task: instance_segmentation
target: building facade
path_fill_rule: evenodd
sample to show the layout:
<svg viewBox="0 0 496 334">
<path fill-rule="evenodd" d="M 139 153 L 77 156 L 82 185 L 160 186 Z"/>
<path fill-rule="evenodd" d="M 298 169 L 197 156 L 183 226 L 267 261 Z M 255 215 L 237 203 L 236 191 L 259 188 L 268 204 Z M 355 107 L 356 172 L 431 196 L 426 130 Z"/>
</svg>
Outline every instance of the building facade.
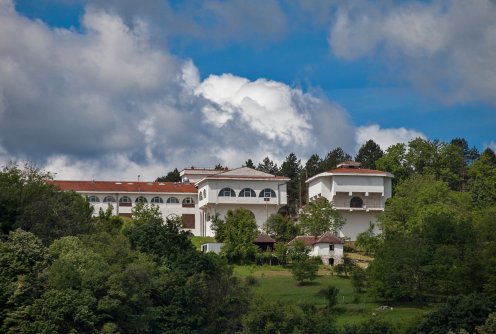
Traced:
<svg viewBox="0 0 496 334">
<path fill-rule="evenodd" d="M 287 205 L 287 191 L 286 184 L 289 178 L 269 174 L 246 167 L 242 167 L 236 169 L 224 171 L 219 173 L 207 176 L 195 183 L 198 189 L 198 197 L 200 213 L 200 235 L 213 236 L 211 225 L 212 218 L 218 215 L 221 219 L 226 215 L 227 211 L 242 207 L 251 211 L 260 229 L 261 229 L 269 216 L 278 212 L 283 206 Z"/>
<path fill-rule="evenodd" d="M 197 193 L 197 189 L 193 184 L 189 183 L 157 182 L 122 182 L 100 181 L 65 181 L 55 180 L 51 182 L 56 186 L 65 191 L 74 191 L 86 197 L 89 202 L 94 208 L 94 215 L 97 215 L 100 209 L 107 210 L 108 206 L 112 206 L 114 215 L 127 216 L 131 216 L 132 209 L 137 203 L 141 201 L 145 203 L 157 205 L 164 219 L 175 216 L 183 218 L 183 228 L 190 231 L 195 235 L 200 235 L 199 219 L 200 215 L 198 208 Z"/>
<path fill-rule="evenodd" d="M 309 202 L 321 197 L 327 198 L 342 215 L 346 219 L 346 223 L 340 232 L 340 237 L 356 240 L 356 236 L 360 233 L 368 229 L 370 223 L 376 224 L 379 212 L 384 211 L 386 200 L 391 197 L 392 181 L 393 175 L 387 172 L 361 168 L 359 163 L 352 162 L 349 162 L 338 165 L 338 168 L 316 175 L 306 181 L 308 188 Z"/>
</svg>

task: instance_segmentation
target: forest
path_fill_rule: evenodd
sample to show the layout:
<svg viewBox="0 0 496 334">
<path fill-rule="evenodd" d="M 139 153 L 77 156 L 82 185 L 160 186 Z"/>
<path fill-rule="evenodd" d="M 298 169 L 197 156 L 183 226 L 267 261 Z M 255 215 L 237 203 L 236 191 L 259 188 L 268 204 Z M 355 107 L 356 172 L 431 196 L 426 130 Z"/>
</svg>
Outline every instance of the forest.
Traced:
<svg viewBox="0 0 496 334">
<path fill-rule="evenodd" d="M 8 163 L 0 172 L 0 330 L 5 333 L 351 333 L 395 333 L 399 330 L 386 322 L 371 320 L 366 323 L 337 326 L 332 287 L 327 290 L 328 306 L 320 307 L 306 303 L 287 303 L 263 298 L 253 293 L 250 282 L 235 275 L 233 270 L 244 256 L 235 241 L 223 255 L 204 254 L 197 251 L 178 220 L 164 220 L 156 207 L 138 204 L 130 220 L 112 216 L 108 210 L 93 217 L 92 207 L 84 198 L 72 192 L 61 192 L 50 184 L 51 174 L 29 164 Z M 448 143 L 417 138 L 406 144 L 395 144 L 384 151 L 371 140 L 363 144 L 354 159 L 340 148 L 333 149 L 323 158 L 314 153 L 304 164 L 292 152 L 279 167 L 268 157 L 256 166 L 250 158 L 244 165 L 270 173 L 290 177 L 288 188 L 291 218 L 297 217 L 300 207 L 305 204 L 305 179 L 352 159 L 362 163 L 363 167 L 391 172 L 394 176 L 393 193 L 380 217 L 379 235 L 371 229 L 361 234 L 353 247 L 374 258 L 363 274 L 361 286 L 364 293 L 388 305 L 396 303 L 435 303 L 435 309 L 414 323 L 400 329 L 406 333 L 496 333 L 496 155 L 490 148 L 480 153 L 463 139 L 454 139 Z M 271 234 L 283 244 L 298 232 L 299 224 L 286 217 L 273 218 Z M 220 223 L 220 235 L 229 240 L 234 233 L 224 226 L 254 226 L 242 212 L 233 212 Z M 175 182 L 175 170 L 158 179 Z M 354 280 L 358 274 L 344 274 Z M 299 262 L 289 260 L 288 267 Z M 282 251 L 280 256 L 292 255 Z"/>
</svg>

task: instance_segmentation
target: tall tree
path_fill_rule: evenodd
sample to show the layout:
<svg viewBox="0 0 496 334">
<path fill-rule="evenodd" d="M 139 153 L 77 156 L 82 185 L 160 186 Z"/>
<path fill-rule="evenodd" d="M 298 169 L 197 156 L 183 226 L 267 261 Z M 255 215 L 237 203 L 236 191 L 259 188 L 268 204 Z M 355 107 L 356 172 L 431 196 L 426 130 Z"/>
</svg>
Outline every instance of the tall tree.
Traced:
<svg viewBox="0 0 496 334">
<path fill-rule="evenodd" d="M 322 168 L 325 170 L 329 170 L 337 167 L 337 165 L 346 161 L 348 161 L 352 160 L 352 157 L 348 154 L 340 147 L 337 148 L 332 150 L 331 150 L 322 161 Z"/>
<path fill-rule="evenodd" d="M 394 175 L 393 184 L 393 191 L 397 183 L 398 185 L 402 180 L 406 179 L 410 174 L 411 176 L 412 171 L 409 167 L 405 165 L 406 153 L 406 145 L 402 143 L 398 143 L 391 146 L 387 149 L 385 154 L 381 158 L 376 161 L 376 168 L 380 170 L 389 172 Z"/>
<path fill-rule="evenodd" d="M 333 204 L 324 197 L 320 197 L 315 201 L 308 203 L 303 209 L 300 214 L 300 228 L 305 234 L 319 236 L 326 232 L 331 231 L 336 234 L 344 225 L 345 221 L 337 209 L 334 208 Z"/>
<path fill-rule="evenodd" d="M 253 159 L 249 159 L 247 160 L 246 160 L 243 166 L 246 167 L 252 168 L 254 169 L 256 168 L 252 160 Z"/>
<path fill-rule="evenodd" d="M 355 162 L 360 162 L 362 167 L 372 169 L 376 169 L 376 161 L 381 158 L 384 154 L 379 145 L 371 139 L 364 143 L 360 148 L 355 158 Z"/>
<path fill-rule="evenodd" d="M 157 182 L 181 182 L 180 172 L 179 172 L 177 168 L 174 168 L 174 170 L 167 173 L 167 174 L 168 175 L 159 177 L 154 181 Z"/>
<path fill-rule="evenodd" d="M 275 175 L 279 175 L 279 169 L 276 163 L 274 163 L 268 156 L 264 158 L 262 163 L 259 163 L 257 170 L 267 173 Z"/>
<path fill-rule="evenodd" d="M 318 154 L 312 154 L 308 160 L 305 165 L 304 171 L 305 173 L 305 180 L 314 176 L 324 171 L 322 160 L 319 156 Z"/>
<path fill-rule="evenodd" d="M 254 260 L 257 247 L 253 242 L 258 234 L 257 225 L 254 216 L 249 210 L 242 208 L 228 211 L 225 217 L 224 240 L 224 244 L 222 248 L 222 253 L 227 258 L 229 262 L 236 263 L 246 263 L 251 262 Z"/>
<path fill-rule="evenodd" d="M 278 214 L 272 214 L 268 219 L 265 224 L 265 229 L 268 234 L 274 237 L 277 242 L 282 242 L 286 243 L 293 239 L 298 233 L 298 227 L 289 217 Z"/>
<path fill-rule="evenodd" d="M 302 186 L 300 182 L 300 178 L 302 169 L 301 164 L 301 160 L 297 158 L 294 153 L 290 153 L 282 164 L 281 163 L 280 174 L 291 179 L 287 184 L 288 202 L 290 208 L 292 212 L 296 212 L 298 207 L 301 203 L 301 194 Z"/>
<path fill-rule="evenodd" d="M 474 204 L 479 207 L 487 207 L 496 205 L 496 156 L 490 149 L 486 149 L 483 153 L 472 165 L 469 170 L 469 182 L 468 187 L 472 196 Z"/>
</svg>

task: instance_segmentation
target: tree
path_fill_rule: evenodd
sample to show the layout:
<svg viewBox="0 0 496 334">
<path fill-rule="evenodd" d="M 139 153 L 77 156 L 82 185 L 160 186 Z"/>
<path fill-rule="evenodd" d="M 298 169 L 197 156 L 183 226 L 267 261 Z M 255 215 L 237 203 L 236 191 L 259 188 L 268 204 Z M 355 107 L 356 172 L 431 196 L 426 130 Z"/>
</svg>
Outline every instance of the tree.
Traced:
<svg viewBox="0 0 496 334">
<path fill-rule="evenodd" d="M 278 242 L 288 242 L 294 238 L 298 233 L 298 227 L 289 217 L 278 214 L 272 214 L 268 219 L 265 224 L 265 231 L 270 235 Z"/>
<path fill-rule="evenodd" d="M 51 175 L 27 163 L 23 168 L 14 163 L 10 163 L 0 171 L 0 225 L 2 234 L 6 234 L 18 228 L 31 232 L 38 236 L 45 244 L 49 244 L 52 240 L 68 235 L 74 235 L 90 233 L 93 229 L 92 218 L 93 208 L 83 197 L 73 192 L 62 192 L 50 184 Z"/>
<path fill-rule="evenodd" d="M 318 294 L 326 299 L 327 304 L 326 306 L 328 310 L 332 310 L 337 304 L 337 297 L 339 293 L 339 289 L 334 286 L 330 285 L 318 291 Z"/>
<path fill-rule="evenodd" d="M 306 162 L 304 170 L 306 174 L 305 175 L 305 179 L 311 178 L 311 177 L 325 171 L 324 170 L 322 163 L 322 159 L 316 154 L 312 154 L 314 155 L 311 155 L 307 162 Z"/>
<path fill-rule="evenodd" d="M 214 231 L 215 238 L 217 242 L 223 242 L 225 239 L 226 228 L 226 224 L 224 220 L 220 218 L 220 216 L 217 212 L 211 219 L 211 227 L 212 231 Z"/>
<path fill-rule="evenodd" d="M 290 181 L 287 183 L 288 203 L 293 212 L 296 212 L 296 209 L 299 203 L 301 186 L 300 181 L 300 177 L 302 169 L 301 164 L 301 160 L 297 158 L 294 153 L 290 153 L 282 164 L 279 173 L 284 176 L 290 178 Z"/>
<path fill-rule="evenodd" d="M 477 331 L 478 334 L 496 334 L 496 312 L 494 312 L 490 314 L 489 315 L 484 324 L 484 325 L 476 327 Z"/>
<path fill-rule="evenodd" d="M 318 268 L 318 264 L 313 261 L 305 260 L 307 261 L 296 262 L 292 264 L 291 269 L 292 274 L 294 278 L 298 283 L 299 285 L 303 285 L 307 281 L 312 281 L 316 279 Z"/>
<path fill-rule="evenodd" d="M 374 254 L 377 249 L 380 246 L 381 240 L 380 236 L 374 234 L 375 224 L 371 223 L 370 222 L 369 228 L 365 231 L 358 234 L 356 238 L 355 245 L 359 249 L 367 254 Z"/>
<path fill-rule="evenodd" d="M 331 150 L 322 161 L 322 168 L 324 171 L 336 168 L 338 164 L 343 163 L 343 162 L 352 160 L 352 157 L 343 150 L 342 148 L 338 147 L 338 148 Z"/>
<path fill-rule="evenodd" d="M 393 190 L 395 189 L 395 185 L 400 183 L 410 175 L 411 175 L 412 171 L 409 166 L 406 165 L 406 144 L 401 143 L 390 146 L 387 150 L 385 154 L 381 158 L 376 161 L 376 168 L 382 171 L 386 171 L 391 173 L 394 175 L 393 184 Z"/>
<path fill-rule="evenodd" d="M 256 252 L 258 248 L 253 242 L 258 234 L 257 225 L 252 213 L 249 210 L 242 208 L 228 211 L 225 217 L 224 244 L 222 248 L 222 254 L 232 263 L 246 263 L 254 261 Z"/>
<path fill-rule="evenodd" d="M 381 158 L 384 154 L 379 145 L 370 139 L 364 144 L 360 148 L 355 158 L 355 162 L 360 162 L 362 167 L 372 169 L 376 169 L 376 161 Z"/>
<path fill-rule="evenodd" d="M 339 211 L 334 208 L 333 204 L 324 197 L 321 197 L 316 200 L 307 204 L 300 213 L 300 227 L 303 232 L 309 235 L 320 236 L 326 232 L 331 231 L 336 234 L 344 225 L 345 221 L 339 212 Z"/>
<path fill-rule="evenodd" d="M 469 178 L 468 185 L 474 204 L 479 207 L 488 207 L 496 204 L 496 157 L 492 151 L 486 150 L 472 165 L 469 170 Z"/>
<path fill-rule="evenodd" d="M 181 182 L 181 178 L 180 173 L 177 168 L 174 168 L 174 170 L 167 173 L 167 174 L 168 175 L 159 177 L 154 181 L 157 182 Z"/>
<path fill-rule="evenodd" d="M 253 159 L 249 159 L 247 160 L 246 160 L 243 166 L 246 167 L 254 169 L 256 169 L 256 168 L 252 160 Z"/>
<path fill-rule="evenodd" d="M 356 293 L 363 293 L 366 283 L 366 274 L 365 270 L 357 266 L 355 266 L 355 267 L 351 272 L 351 282 Z"/>
<path fill-rule="evenodd" d="M 257 170 L 267 173 L 275 175 L 279 175 L 279 168 L 268 156 L 264 158 L 262 163 L 259 163 Z"/>
<path fill-rule="evenodd" d="M 309 254 L 309 249 L 307 248 L 302 240 L 294 240 L 289 246 L 287 252 L 289 259 L 294 263 L 307 261 L 309 257 L 308 252 Z"/>
</svg>

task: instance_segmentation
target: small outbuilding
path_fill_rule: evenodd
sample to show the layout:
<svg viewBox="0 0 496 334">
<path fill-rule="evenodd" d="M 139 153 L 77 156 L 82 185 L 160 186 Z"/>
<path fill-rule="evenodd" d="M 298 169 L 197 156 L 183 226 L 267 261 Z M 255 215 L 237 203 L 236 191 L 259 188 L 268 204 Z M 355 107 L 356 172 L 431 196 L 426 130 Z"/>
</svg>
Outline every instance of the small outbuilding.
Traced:
<svg viewBox="0 0 496 334">
<path fill-rule="evenodd" d="M 257 236 L 257 238 L 252 242 L 255 244 L 259 247 L 262 251 L 273 250 L 276 241 L 271 237 L 268 234 L 262 233 Z"/>
<path fill-rule="evenodd" d="M 330 232 L 326 232 L 321 236 L 298 236 L 289 242 L 290 245 L 297 240 L 301 240 L 310 250 L 309 255 L 313 257 L 320 257 L 324 264 L 334 265 L 340 263 L 344 254 L 343 248 L 344 242 L 343 240 L 334 235 Z"/>
</svg>

